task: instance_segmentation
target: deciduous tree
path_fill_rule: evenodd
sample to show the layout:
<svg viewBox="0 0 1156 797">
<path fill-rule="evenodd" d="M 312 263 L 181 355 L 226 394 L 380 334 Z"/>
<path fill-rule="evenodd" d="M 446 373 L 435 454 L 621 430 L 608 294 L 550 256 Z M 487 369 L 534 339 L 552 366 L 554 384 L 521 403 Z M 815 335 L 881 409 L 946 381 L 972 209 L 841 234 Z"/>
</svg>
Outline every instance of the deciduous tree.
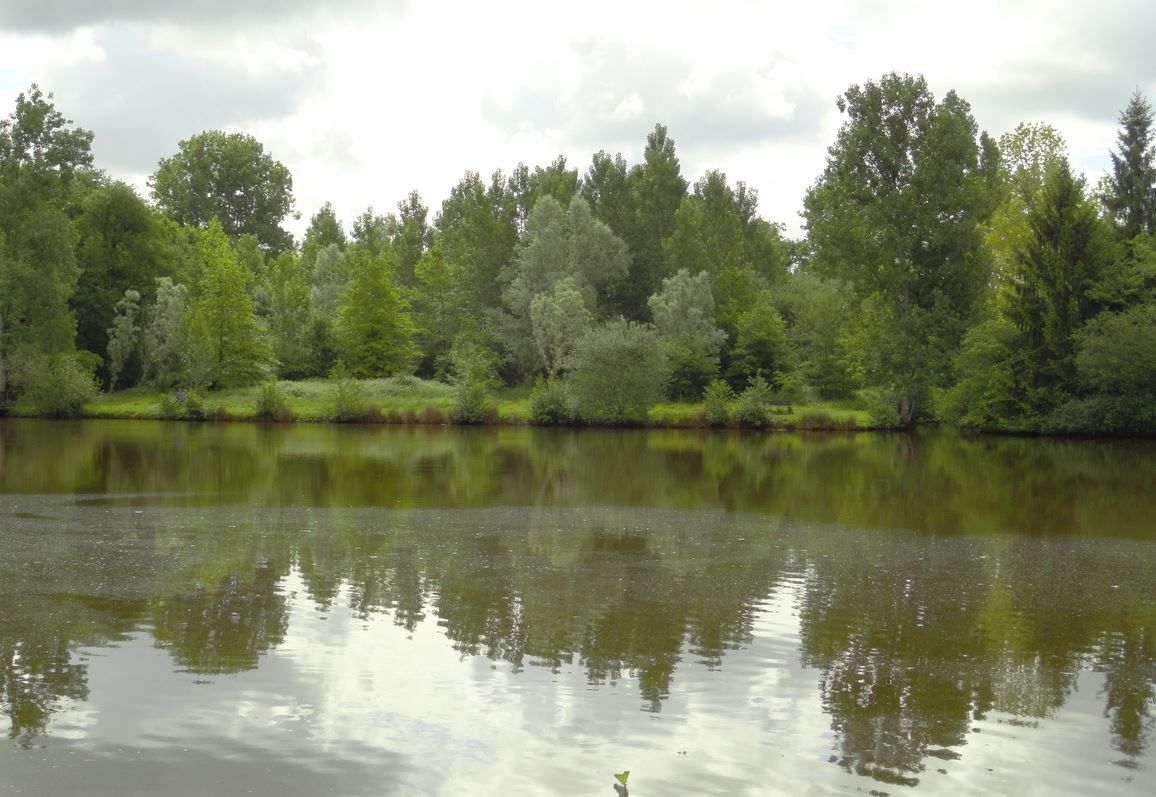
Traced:
<svg viewBox="0 0 1156 797">
<path fill-rule="evenodd" d="M 179 222 L 205 228 L 215 217 L 229 236 L 237 236 L 247 233 L 256 236 L 265 250 L 275 255 L 292 247 L 292 237 L 281 225 L 293 209 L 293 184 L 289 169 L 266 153 L 262 144 L 250 135 L 210 130 L 195 135 L 179 144 L 178 153 L 161 160 L 149 183 L 153 197 L 160 208 Z"/>
<path fill-rule="evenodd" d="M 952 91 L 937 103 L 923 78 L 889 73 L 879 81 L 853 86 L 839 98 L 838 107 L 848 116 L 829 152 L 826 168 L 805 199 L 805 216 L 816 268 L 820 273 L 845 279 L 864 301 L 863 310 L 868 316 L 867 372 L 873 383 L 895 394 L 901 423 L 910 424 L 919 416 L 932 388 L 952 381 L 952 358 L 966 329 L 975 319 L 990 273 L 990 261 L 983 239 L 983 224 L 991 214 L 993 177 L 998 159 L 993 141 L 979 134 L 968 105 Z"/>
</svg>

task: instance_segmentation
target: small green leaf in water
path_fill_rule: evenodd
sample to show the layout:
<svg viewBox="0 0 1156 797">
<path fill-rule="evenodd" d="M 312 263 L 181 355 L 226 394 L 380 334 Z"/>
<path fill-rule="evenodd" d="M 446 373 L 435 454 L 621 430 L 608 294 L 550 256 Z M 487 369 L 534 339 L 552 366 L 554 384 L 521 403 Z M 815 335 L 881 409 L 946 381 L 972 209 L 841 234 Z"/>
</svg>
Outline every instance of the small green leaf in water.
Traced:
<svg viewBox="0 0 1156 797">
<path fill-rule="evenodd" d="M 631 771 L 627 770 L 623 772 L 615 774 L 615 778 L 623 785 L 627 785 L 627 782 L 630 772 Z"/>
</svg>

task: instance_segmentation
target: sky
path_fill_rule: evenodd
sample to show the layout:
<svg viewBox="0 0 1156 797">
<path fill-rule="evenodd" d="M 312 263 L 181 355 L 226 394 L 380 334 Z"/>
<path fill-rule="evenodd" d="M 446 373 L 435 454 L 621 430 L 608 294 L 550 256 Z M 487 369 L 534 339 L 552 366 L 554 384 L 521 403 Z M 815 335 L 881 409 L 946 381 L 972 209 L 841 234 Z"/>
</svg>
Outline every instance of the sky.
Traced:
<svg viewBox="0 0 1156 797">
<path fill-rule="evenodd" d="M 728 0 L 644 2 L 592 0 L 565 5 L 542 0 L 474 2 L 385 0 L 3 0 L 0 4 L 0 96 L 6 116 L 18 94 L 37 82 L 65 116 L 93 132 L 96 165 L 147 192 L 147 177 L 185 139 L 207 128 L 252 134 L 292 172 L 299 220 L 288 225 L 297 235 L 326 200 L 346 223 L 369 206 L 384 214 L 415 188 L 434 211 L 464 173 L 549 164 L 559 153 L 583 173 L 599 149 L 637 162 L 656 122 L 667 126 L 688 181 L 716 168 L 758 190 L 761 214 L 799 236 L 803 195 L 820 173 L 841 121 L 835 100 L 848 87 L 894 71 L 923 74 L 938 98 L 953 89 L 970 104 L 979 126 L 996 136 L 1025 121 L 1050 123 L 1066 138 L 1073 164 L 1094 183 L 1108 166 L 1119 114 L 1134 90 L 1156 97 L 1156 56 L 1151 48 L 1156 4 L 1140 0 L 974 0 L 956 3 L 903 0 L 813 0 L 806 2 Z"/>
</svg>

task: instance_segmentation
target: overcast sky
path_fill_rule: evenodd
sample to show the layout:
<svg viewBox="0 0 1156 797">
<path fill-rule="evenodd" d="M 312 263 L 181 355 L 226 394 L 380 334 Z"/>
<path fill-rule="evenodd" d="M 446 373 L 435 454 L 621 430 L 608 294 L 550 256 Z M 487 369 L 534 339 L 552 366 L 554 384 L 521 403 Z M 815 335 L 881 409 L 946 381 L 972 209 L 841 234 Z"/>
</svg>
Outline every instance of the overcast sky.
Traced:
<svg viewBox="0 0 1156 797">
<path fill-rule="evenodd" d="M 1106 167 L 1120 112 L 1134 89 L 1156 96 L 1156 60 L 1150 36 L 1156 28 L 1156 4 L 1139 0 L 974 0 L 964 3 L 852 0 L 785 2 L 734 0 L 644 2 L 591 0 L 565 5 L 535 0 L 484 3 L 389 0 L 181 0 L 1 0 L 0 5 L 0 96 L 6 116 L 17 94 L 33 82 L 54 93 L 59 110 L 94 133 L 97 166 L 142 188 L 160 158 L 175 153 L 179 141 L 208 128 L 251 133 L 293 173 L 301 231 L 311 214 L 328 199 L 346 222 L 370 204 L 384 213 L 415 188 L 434 210 L 465 171 L 509 170 L 519 161 L 546 165 L 559 153 L 584 172 L 594 151 L 620 152 L 632 163 L 640 159 L 646 135 L 658 121 L 668 126 L 689 181 L 716 167 L 758 189 L 762 214 L 797 235 L 803 194 L 821 170 L 840 120 L 834 98 L 849 86 L 894 71 L 923 73 L 938 97 L 953 88 L 970 103 L 981 127 L 998 136 L 1022 121 L 1050 122 L 1067 138 L 1075 165 L 1094 181 Z"/>
</svg>

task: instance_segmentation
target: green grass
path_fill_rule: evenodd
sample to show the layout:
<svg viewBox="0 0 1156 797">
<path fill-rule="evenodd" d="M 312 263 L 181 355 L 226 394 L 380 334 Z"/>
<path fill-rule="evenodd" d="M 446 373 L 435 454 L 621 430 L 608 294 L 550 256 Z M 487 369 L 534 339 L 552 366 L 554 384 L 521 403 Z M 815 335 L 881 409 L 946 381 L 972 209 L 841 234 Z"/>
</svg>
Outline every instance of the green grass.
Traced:
<svg viewBox="0 0 1156 797">
<path fill-rule="evenodd" d="M 453 387 L 444 383 L 409 376 L 360 381 L 370 410 L 368 420 L 392 423 L 444 423 L 451 415 L 453 404 Z M 866 429 L 870 427 L 869 412 L 855 401 L 838 402 L 815 402 L 793 405 L 790 412 L 778 407 L 772 408 L 770 418 L 772 429 Z M 160 419 L 161 393 L 145 388 L 133 388 L 100 396 L 84 410 L 86 418 Z M 332 384 L 323 379 L 294 382 L 278 382 L 294 421 L 327 421 L 332 415 Z M 257 386 L 202 394 L 206 418 L 214 419 L 251 420 L 255 418 Z M 701 428 L 705 426 L 702 403 L 670 402 L 656 405 L 649 411 L 648 426 L 664 428 Z M 529 385 L 499 389 L 492 398 L 497 411 L 494 421 L 501 424 L 528 424 L 530 417 Z"/>
<path fill-rule="evenodd" d="M 410 377 L 393 377 L 386 379 L 365 380 L 361 382 L 368 405 L 378 411 L 385 420 L 393 414 L 397 420 L 416 422 L 417 416 L 431 407 L 447 416 L 453 404 L 452 387 L 442 383 Z M 103 395 L 85 408 L 86 417 L 117 418 L 159 418 L 162 393 L 144 388 L 135 388 Z M 295 419 L 303 421 L 319 421 L 328 419 L 332 413 L 332 385 L 323 379 L 295 382 L 278 382 L 279 387 Z M 257 386 L 204 393 L 203 402 L 208 418 L 217 417 L 223 414 L 230 419 L 250 420 L 255 417 Z"/>
<path fill-rule="evenodd" d="M 814 402 L 794 404 L 789 407 L 771 407 L 769 417 L 770 428 L 826 430 L 842 430 L 850 428 L 870 429 L 870 413 L 853 401 L 814 401 Z M 649 415 L 649 424 L 660 427 L 704 427 L 705 423 L 702 403 L 662 403 L 651 408 Z"/>
</svg>

